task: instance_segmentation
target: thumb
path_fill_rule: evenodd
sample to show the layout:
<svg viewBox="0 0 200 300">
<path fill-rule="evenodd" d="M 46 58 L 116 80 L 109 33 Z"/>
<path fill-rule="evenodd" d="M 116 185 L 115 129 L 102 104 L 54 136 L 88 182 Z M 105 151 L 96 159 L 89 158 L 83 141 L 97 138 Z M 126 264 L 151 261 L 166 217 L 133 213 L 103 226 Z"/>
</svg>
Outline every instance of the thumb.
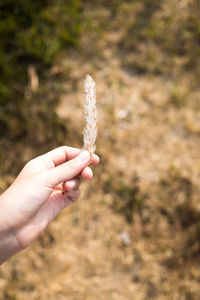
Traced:
<svg viewBox="0 0 200 300">
<path fill-rule="evenodd" d="M 71 160 L 64 163 L 54 168 L 48 170 L 47 173 L 47 177 L 45 177 L 46 184 L 48 184 L 48 186 L 54 187 L 59 184 L 76 176 L 90 163 L 90 155 L 88 151 L 82 151 L 80 154 Z"/>
</svg>

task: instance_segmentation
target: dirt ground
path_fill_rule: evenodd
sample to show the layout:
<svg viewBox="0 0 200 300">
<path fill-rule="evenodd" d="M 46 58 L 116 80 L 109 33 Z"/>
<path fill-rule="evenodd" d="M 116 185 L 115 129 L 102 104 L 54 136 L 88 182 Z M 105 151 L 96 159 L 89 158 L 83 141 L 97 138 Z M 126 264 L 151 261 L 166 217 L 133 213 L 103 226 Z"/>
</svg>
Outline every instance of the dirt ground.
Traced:
<svg viewBox="0 0 200 300">
<path fill-rule="evenodd" d="M 200 298 L 200 156 L 199 152 L 200 140 L 200 91 L 194 77 L 196 65 L 190 70 L 182 68 L 188 53 L 182 56 L 169 56 L 153 43 L 146 44 L 141 41 L 137 49 L 126 44 L 135 39 L 130 31 L 132 19 L 142 12 L 139 1 L 132 1 L 123 7 L 120 15 L 112 16 L 109 9 L 89 6 L 84 14 L 90 14 L 99 26 L 105 22 L 108 30 L 94 32 L 81 38 L 82 52 L 63 53 L 51 71 L 52 83 L 61 85 L 58 95 L 57 115 L 64 121 L 68 134 L 63 143 L 82 148 L 82 133 L 84 124 L 82 107 L 84 102 L 83 87 L 84 76 L 88 73 L 92 75 L 96 82 L 98 110 L 98 128 L 97 151 L 101 158 L 101 165 L 93 167 L 94 177 L 91 182 L 83 182 L 81 199 L 76 205 L 64 211 L 50 224 L 45 232 L 27 249 L 3 264 L 0 270 L 0 299 L 25 300 L 29 299 L 60 300 L 126 299 L 141 300 L 151 299 L 168 300 L 187 300 Z M 162 1 L 152 20 L 156 20 L 179 9 L 180 14 L 183 18 L 190 2 Z M 146 54 L 149 49 L 153 56 L 152 61 L 145 65 Z M 146 66 L 147 71 L 142 71 L 142 63 Z M 30 158 L 32 152 L 28 153 L 24 159 Z M 168 6 L 165 11 L 166 2 Z"/>
</svg>

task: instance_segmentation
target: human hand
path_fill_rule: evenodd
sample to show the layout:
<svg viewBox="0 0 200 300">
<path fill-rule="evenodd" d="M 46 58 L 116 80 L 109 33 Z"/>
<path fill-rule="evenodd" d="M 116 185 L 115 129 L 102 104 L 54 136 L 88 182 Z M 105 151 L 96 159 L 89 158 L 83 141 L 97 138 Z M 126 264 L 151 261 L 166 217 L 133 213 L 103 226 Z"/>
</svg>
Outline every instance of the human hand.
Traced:
<svg viewBox="0 0 200 300">
<path fill-rule="evenodd" d="M 79 184 L 80 186 L 80 176 L 86 179 L 91 179 L 93 175 L 89 164 L 99 164 L 99 157 L 93 153 L 90 158 L 89 152 L 75 148 L 63 146 L 53 150 L 28 162 L 22 170 L 14 182 L 0 197 L 0 263 L 4 261 L 17 252 L 27 247 L 31 242 L 48 224 L 62 209 L 76 201 L 80 195 Z"/>
</svg>

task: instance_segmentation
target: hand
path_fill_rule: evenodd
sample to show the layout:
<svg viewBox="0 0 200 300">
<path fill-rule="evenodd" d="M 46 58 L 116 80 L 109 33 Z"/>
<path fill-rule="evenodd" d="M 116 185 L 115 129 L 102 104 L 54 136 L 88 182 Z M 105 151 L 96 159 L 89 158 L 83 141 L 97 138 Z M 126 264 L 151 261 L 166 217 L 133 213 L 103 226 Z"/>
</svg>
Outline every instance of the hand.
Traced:
<svg viewBox="0 0 200 300">
<path fill-rule="evenodd" d="M 91 179 L 93 175 L 92 171 L 88 165 L 99 163 L 99 157 L 93 153 L 90 157 L 89 151 L 83 151 L 79 149 L 63 146 L 51 151 L 32 160 L 27 163 L 14 182 L 0 197 L 0 263 L 17 252 L 27 247 L 31 242 L 63 208 L 72 204 L 79 198 L 80 194 L 79 186 L 80 184 L 80 175 L 86 179 Z"/>
</svg>

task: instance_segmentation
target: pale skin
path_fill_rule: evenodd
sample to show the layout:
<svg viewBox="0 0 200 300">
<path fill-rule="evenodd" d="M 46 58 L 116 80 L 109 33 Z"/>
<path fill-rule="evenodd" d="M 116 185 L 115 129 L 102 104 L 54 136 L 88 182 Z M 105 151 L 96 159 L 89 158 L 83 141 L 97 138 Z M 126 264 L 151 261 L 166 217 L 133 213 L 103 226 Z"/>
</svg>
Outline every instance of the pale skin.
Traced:
<svg viewBox="0 0 200 300">
<path fill-rule="evenodd" d="M 93 174 L 89 164 L 99 164 L 99 157 L 93 153 L 92 155 L 87 151 L 83 151 L 80 149 L 64 146 L 62 146 L 29 161 L 22 170 L 13 183 L 0 197 L 0 264 L 16 253 L 28 247 L 31 242 L 44 230 L 51 220 L 55 218 L 61 210 L 77 201 L 80 195 L 80 191 L 79 187 L 81 182 L 80 178 L 91 179 Z"/>
</svg>

